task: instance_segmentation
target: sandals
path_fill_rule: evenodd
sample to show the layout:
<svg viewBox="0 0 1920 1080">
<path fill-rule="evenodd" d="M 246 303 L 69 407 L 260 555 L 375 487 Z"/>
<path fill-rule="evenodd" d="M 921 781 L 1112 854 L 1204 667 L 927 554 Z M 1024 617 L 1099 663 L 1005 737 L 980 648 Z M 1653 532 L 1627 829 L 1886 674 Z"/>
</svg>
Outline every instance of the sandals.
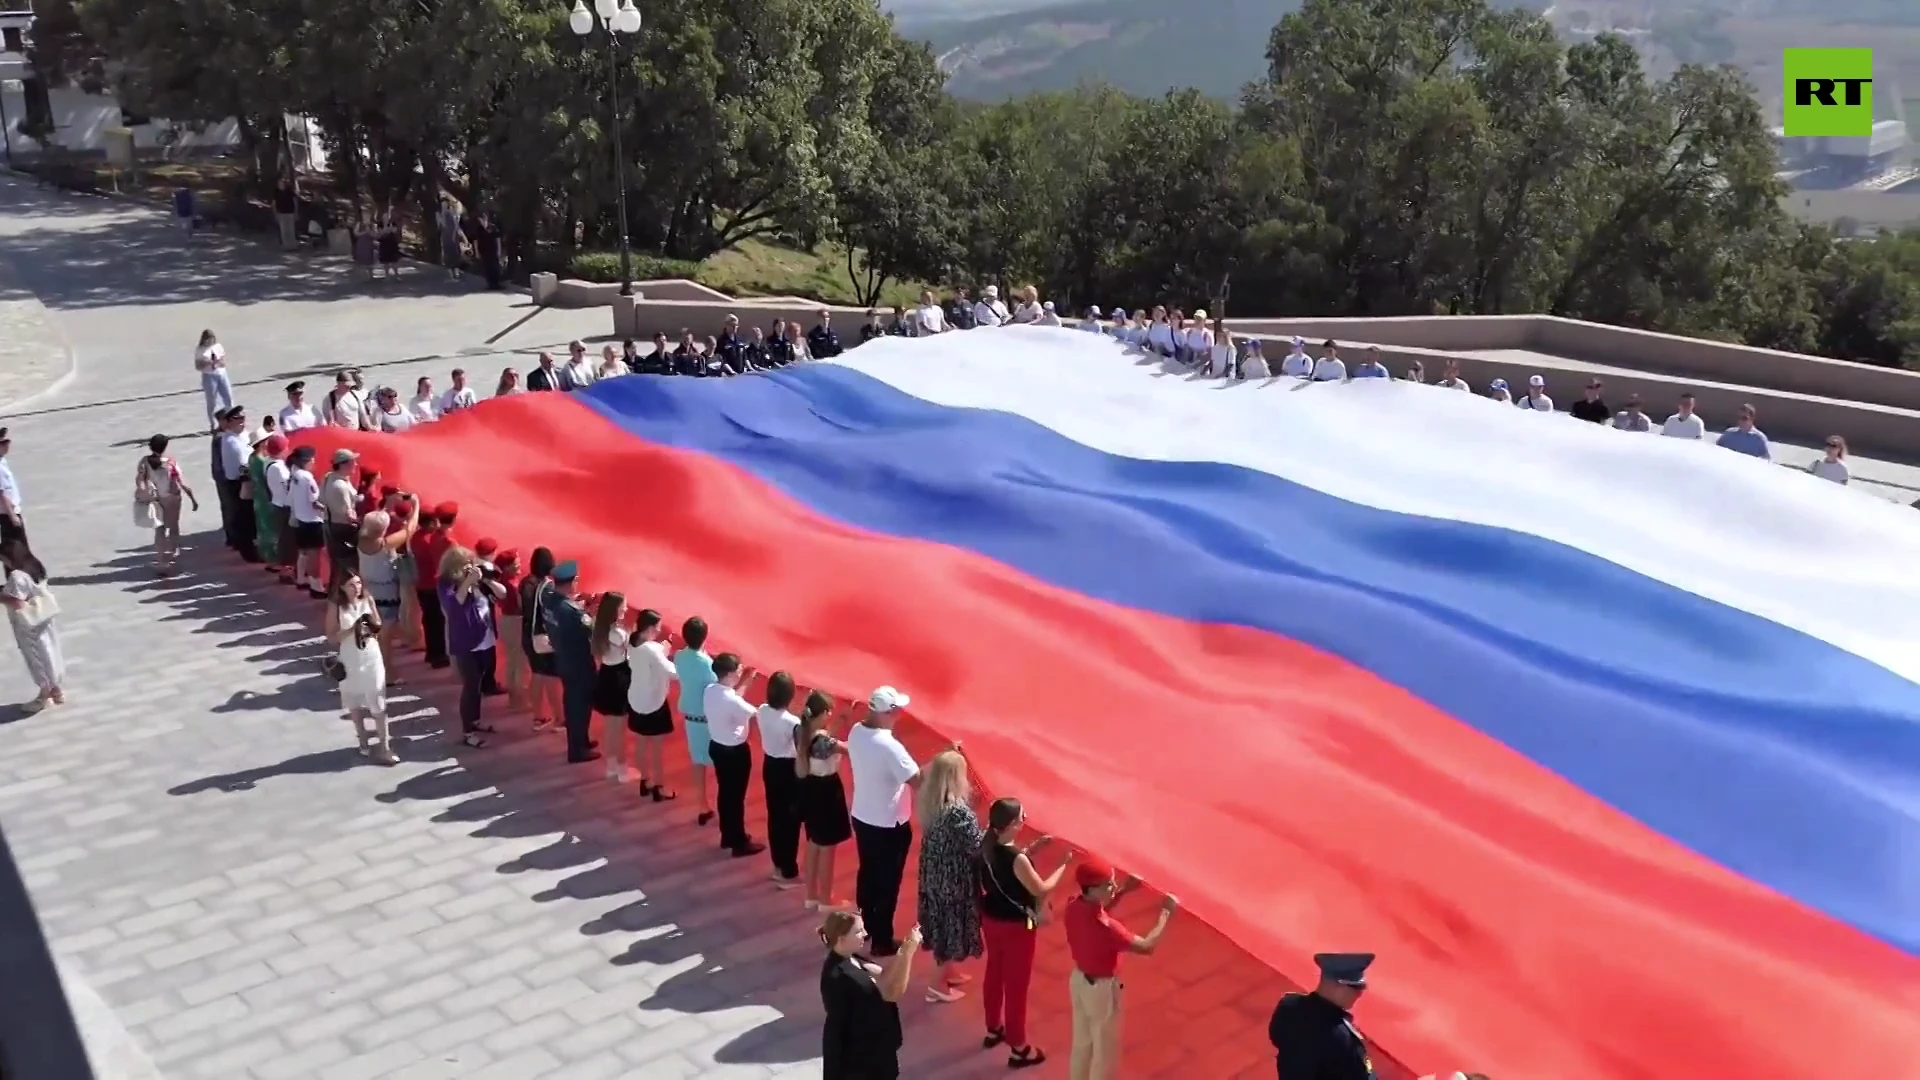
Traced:
<svg viewBox="0 0 1920 1080">
<path fill-rule="evenodd" d="M 654 802 L 672 801 L 678 797 L 676 791 L 668 791 L 658 784 L 652 785 L 650 790 L 643 783 L 642 788 L 643 796 L 649 795 Z"/>
<path fill-rule="evenodd" d="M 1046 1054 L 1037 1047 L 1030 1045 L 1013 1051 L 1008 1060 L 1008 1069 L 1018 1069 L 1034 1067 L 1045 1063 L 1047 1059 Z"/>
<path fill-rule="evenodd" d="M 964 992 L 950 986 L 945 989 L 930 985 L 926 988 L 926 1002 L 936 1004 L 950 1004 L 958 1001 L 966 996 Z"/>
<path fill-rule="evenodd" d="M 465 735 L 462 741 L 464 745 L 470 748 L 485 748 L 488 744 L 486 739 L 479 732 L 473 732 Z"/>
<path fill-rule="evenodd" d="M 982 1049 L 991 1049 L 1002 1045 L 1005 1041 L 1005 1033 L 1004 1028 L 989 1028 L 982 1042 Z"/>
</svg>

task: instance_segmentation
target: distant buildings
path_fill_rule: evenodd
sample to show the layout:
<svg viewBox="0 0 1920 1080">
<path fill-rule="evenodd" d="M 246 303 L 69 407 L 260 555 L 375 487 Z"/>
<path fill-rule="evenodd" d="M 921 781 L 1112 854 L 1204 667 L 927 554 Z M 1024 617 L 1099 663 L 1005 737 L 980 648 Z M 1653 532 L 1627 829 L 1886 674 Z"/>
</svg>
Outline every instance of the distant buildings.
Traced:
<svg viewBox="0 0 1920 1080">
<path fill-rule="evenodd" d="M 1802 219 L 1836 226 L 1844 233 L 1861 234 L 1920 227 L 1920 169 L 1899 86 L 1890 78 L 1876 80 L 1874 98 L 1877 111 L 1889 115 L 1875 122 L 1871 135 L 1852 137 L 1786 137 L 1779 127 L 1774 132 L 1782 167 L 1779 176 L 1793 188 L 1782 204 L 1789 212 Z"/>
</svg>

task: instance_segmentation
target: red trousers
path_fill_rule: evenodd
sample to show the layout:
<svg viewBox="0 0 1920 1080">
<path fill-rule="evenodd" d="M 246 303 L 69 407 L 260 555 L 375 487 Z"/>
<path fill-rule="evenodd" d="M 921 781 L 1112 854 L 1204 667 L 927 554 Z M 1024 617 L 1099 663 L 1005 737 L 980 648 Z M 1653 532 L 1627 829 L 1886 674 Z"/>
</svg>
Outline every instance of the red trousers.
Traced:
<svg viewBox="0 0 1920 1080">
<path fill-rule="evenodd" d="M 1027 1046 L 1027 1005 L 1035 958 L 1037 933 L 1024 922 L 982 917 L 982 925 L 986 956 L 982 991 L 986 1026 L 990 1031 L 1004 1028 L 1006 1044 L 1015 1049 Z"/>
</svg>

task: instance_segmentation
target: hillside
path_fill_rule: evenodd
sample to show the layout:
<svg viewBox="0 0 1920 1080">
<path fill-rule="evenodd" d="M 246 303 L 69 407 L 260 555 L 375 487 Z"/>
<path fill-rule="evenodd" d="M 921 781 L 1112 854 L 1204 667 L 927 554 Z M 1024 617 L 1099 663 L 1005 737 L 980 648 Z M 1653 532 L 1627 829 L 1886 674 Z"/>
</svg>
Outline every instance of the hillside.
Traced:
<svg viewBox="0 0 1920 1080">
<path fill-rule="evenodd" d="M 1297 0 L 1080 0 L 1035 7 L 1030 0 L 996 0 L 1003 13 L 955 20 L 938 16 L 956 9 L 946 0 L 894 0 L 889 4 L 903 33 L 932 43 L 956 97 L 990 101 L 1034 92 L 1068 89 L 1083 82 L 1102 81 L 1134 94 L 1159 95 L 1173 88 L 1191 87 L 1216 97 L 1234 97 L 1245 83 L 1265 76 L 1265 49 L 1276 22 L 1299 5 Z M 1497 5 L 1544 7 L 1544 0 L 1494 0 Z"/>
<path fill-rule="evenodd" d="M 1269 34 L 1282 15 L 1298 6 L 1294 0 L 1198 0 L 1172 5 L 1163 0 L 1084 0 L 1078 2 L 961 21 L 922 22 L 901 11 L 902 32 L 932 42 L 949 77 L 949 89 L 962 98 L 993 100 L 1038 91 L 1067 89 L 1083 81 L 1099 80 L 1136 94 L 1158 95 L 1173 87 L 1194 87 L 1214 96 L 1231 96 L 1265 71 L 1264 53 Z"/>
</svg>

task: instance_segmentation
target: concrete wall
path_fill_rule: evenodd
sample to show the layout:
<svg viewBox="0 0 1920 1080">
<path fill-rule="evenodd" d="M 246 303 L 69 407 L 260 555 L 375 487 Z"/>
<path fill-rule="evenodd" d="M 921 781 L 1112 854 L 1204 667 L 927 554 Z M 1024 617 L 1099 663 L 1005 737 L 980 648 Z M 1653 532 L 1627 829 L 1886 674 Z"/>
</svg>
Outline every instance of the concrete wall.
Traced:
<svg viewBox="0 0 1920 1080">
<path fill-rule="evenodd" d="M 1397 376 L 1418 361 L 1435 380 L 1449 361 L 1459 362 L 1463 375 L 1478 391 L 1496 377 L 1522 389 L 1531 374 L 1546 376 L 1550 395 L 1563 407 L 1577 398 L 1588 379 L 1604 379 L 1608 401 L 1616 405 L 1637 392 L 1654 418 L 1664 418 L 1681 393 L 1692 391 L 1710 428 L 1730 426 L 1740 404 L 1758 408 L 1761 427 L 1776 436 L 1802 443 L 1841 433 L 1861 453 L 1920 460 L 1920 373 L 1749 348 L 1541 316 L 1441 316 L 1373 319 L 1228 320 L 1235 332 L 1267 338 L 1270 357 L 1284 355 L 1286 340 L 1297 333 L 1315 344 L 1330 337 L 1353 350 L 1369 344 L 1379 347 L 1383 361 Z M 813 326 L 823 306 L 811 302 L 659 300 L 650 295 L 612 307 L 614 337 L 645 340 L 658 330 L 676 341 L 683 328 L 701 338 L 718 333 L 727 315 L 738 315 L 743 325 L 767 327 L 776 317 Z M 865 308 L 831 307 L 835 323 L 846 340 L 865 322 Z"/>
<path fill-rule="evenodd" d="M 119 104 L 110 97 L 88 94 L 76 87 L 54 88 L 48 93 L 56 127 L 54 140 L 61 149 L 79 152 L 104 152 L 104 131 L 122 126 Z M 239 145 L 237 125 L 229 121 L 197 133 L 182 128 L 172 145 L 182 152 L 203 152 L 226 149 Z M 25 114 L 25 99 L 16 83 L 12 88 L 1 88 L 14 153 L 23 157 L 44 148 L 19 134 L 18 126 Z M 157 150 L 164 145 L 163 138 L 171 125 L 157 119 L 152 123 L 133 128 L 136 149 Z"/>
</svg>

